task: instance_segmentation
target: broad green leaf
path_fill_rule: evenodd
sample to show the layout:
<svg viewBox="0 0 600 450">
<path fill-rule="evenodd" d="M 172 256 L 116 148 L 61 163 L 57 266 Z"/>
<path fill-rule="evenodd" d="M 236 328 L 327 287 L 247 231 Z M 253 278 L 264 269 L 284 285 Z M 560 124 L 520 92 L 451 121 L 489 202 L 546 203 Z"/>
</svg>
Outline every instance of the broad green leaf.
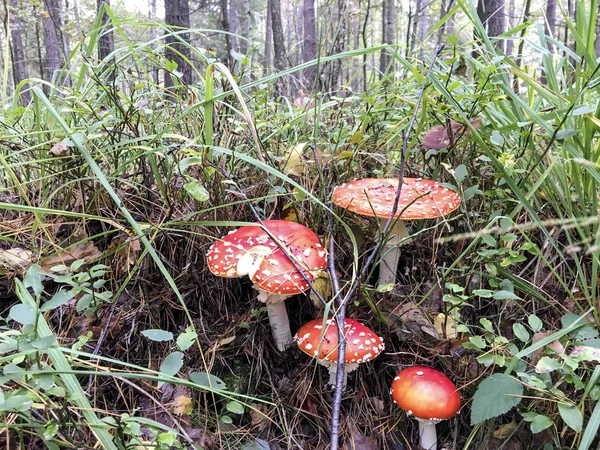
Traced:
<svg viewBox="0 0 600 450">
<path fill-rule="evenodd" d="M 52 346 L 56 344 L 56 336 L 52 335 L 48 336 L 46 336 L 38 339 L 31 343 L 32 347 L 33 347 L 39 350 L 46 350 Z"/>
<path fill-rule="evenodd" d="M 556 359 L 545 356 L 540 359 L 536 365 L 535 369 L 537 373 L 548 373 L 560 369 L 562 366 L 560 362 Z"/>
<path fill-rule="evenodd" d="M 45 303 L 40 307 L 40 312 L 45 312 L 59 307 L 69 302 L 73 297 L 73 293 L 70 291 L 66 291 L 61 289 L 52 296 L 52 298 Z"/>
<path fill-rule="evenodd" d="M 36 319 L 36 313 L 35 309 L 27 305 L 23 304 L 18 304 L 13 306 L 10 310 L 9 315 L 13 320 L 23 325 L 28 325 L 34 323 Z"/>
<path fill-rule="evenodd" d="M 229 401 L 226 406 L 226 409 L 231 413 L 240 415 L 244 414 L 244 408 L 242 404 L 236 401 Z"/>
<path fill-rule="evenodd" d="M 548 417 L 544 415 L 538 414 L 532 419 L 530 426 L 532 433 L 536 434 L 552 426 L 553 424 L 552 420 Z"/>
<path fill-rule="evenodd" d="M 508 300 L 506 299 L 516 300 L 520 299 L 520 297 L 513 293 L 509 291 L 505 290 L 502 290 L 494 292 L 493 297 L 494 299 L 499 300 Z"/>
<path fill-rule="evenodd" d="M 484 298 L 490 298 L 493 296 L 493 292 L 491 290 L 485 289 L 477 289 L 473 291 L 473 294 Z"/>
<path fill-rule="evenodd" d="M 0 406 L 0 411 L 17 412 L 24 412 L 29 410 L 32 406 L 32 400 L 28 397 L 24 395 L 13 395 L 6 399 Z"/>
<path fill-rule="evenodd" d="M 222 390 L 226 389 L 225 383 L 219 378 L 211 374 L 204 372 L 193 372 L 189 374 L 189 379 L 193 382 L 201 386 L 208 387 L 214 389 L 218 389 Z"/>
<path fill-rule="evenodd" d="M 151 329 L 149 330 L 145 330 L 141 332 L 143 336 L 153 341 L 160 342 L 169 341 L 174 338 L 173 333 L 166 331 L 158 329 Z"/>
<path fill-rule="evenodd" d="M 187 327 L 185 332 L 179 335 L 176 342 L 178 347 L 182 352 L 190 348 L 194 343 L 196 339 L 196 333 L 191 327 Z"/>
<path fill-rule="evenodd" d="M 491 135 L 490 140 L 494 145 L 501 146 L 504 144 L 504 139 L 498 130 L 493 130 Z"/>
<path fill-rule="evenodd" d="M 195 200 L 200 202 L 204 202 L 208 201 L 210 197 L 208 191 L 196 180 L 192 180 L 184 184 L 184 188 L 189 195 Z"/>
<path fill-rule="evenodd" d="M 160 372 L 164 373 L 171 376 L 176 375 L 181 368 L 183 364 L 183 353 L 178 351 L 177 351 L 170 354 L 165 358 L 161 364 L 160 368 Z"/>
<path fill-rule="evenodd" d="M 231 424 L 233 421 L 230 416 L 226 415 L 224 415 L 220 417 L 220 421 L 226 424 Z"/>
<path fill-rule="evenodd" d="M 454 174 L 456 179 L 459 184 L 462 183 L 468 174 L 466 166 L 464 164 L 460 164 L 460 165 L 456 167 L 455 172 Z"/>
<path fill-rule="evenodd" d="M 583 423 L 583 416 L 581 412 L 577 407 L 570 405 L 561 404 L 559 403 L 558 407 L 560 415 L 565 423 L 571 428 L 578 433 L 582 431 Z"/>
<path fill-rule="evenodd" d="M 524 342 L 528 342 L 530 338 L 529 332 L 527 330 L 521 323 L 513 323 L 513 331 L 515 335 L 520 341 Z"/>
<path fill-rule="evenodd" d="M 532 314 L 528 316 L 528 323 L 533 332 L 537 332 L 541 330 L 543 325 L 543 322 L 536 315 Z"/>
<path fill-rule="evenodd" d="M 23 280 L 23 284 L 28 288 L 32 288 L 33 291 L 36 296 L 42 293 L 43 287 L 41 280 L 41 273 L 40 275 L 41 268 L 39 265 L 35 264 L 28 269 Z"/>
<path fill-rule="evenodd" d="M 523 387 L 521 383 L 508 375 L 501 373 L 497 373 L 488 377 L 482 381 L 474 395 L 473 400 L 471 414 L 471 425 L 475 425 L 489 419 L 506 413 L 520 402 L 523 391 Z"/>
</svg>

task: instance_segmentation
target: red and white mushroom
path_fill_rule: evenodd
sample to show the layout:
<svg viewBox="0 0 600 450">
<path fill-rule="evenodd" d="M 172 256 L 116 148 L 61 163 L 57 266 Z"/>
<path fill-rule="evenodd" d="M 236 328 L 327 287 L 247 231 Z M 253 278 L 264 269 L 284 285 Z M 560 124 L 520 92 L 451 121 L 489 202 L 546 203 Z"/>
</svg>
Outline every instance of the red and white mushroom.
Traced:
<svg viewBox="0 0 600 450">
<path fill-rule="evenodd" d="M 262 222 L 268 233 L 258 224 L 241 227 L 213 244 L 207 254 L 209 270 L 215 275 L 229 278 L 247 276 L 251 279 L 259 293 L 259 300 L 266 303 L 272 331 L 277 348 L 282 351 L 291 345 L 293 341 L 284 300 L 289 297 L 306 291 L 310 287 L 301 274 L 311 281 L 326 269 L 327 253 L 319 241 L 317 235 L 308 228 L 295 222 L 280 220 L 266 220 Z M 302 274 L 296 269 L 290 258 L 294 259 Z M 271 235 L 279 242 L 272 240 Z"/>
<path fill-rule="evenodd" d="M 304 324 L 298 331 L 294 339 L 301 350 L 310 356 L 316 358 L 320 364 L 326 366 L 331 374 L 328 384 L 334 385 L 337 374 L 338 346 L 338 329 L 334 319 L 327 319 L 319 318 Z M 345 369 L 343 387 L 345 387 L 348 373 L 356 370 L 359 364 L 373 360 L 384 350 L 385 346 L 381 337 L 367 327 L 355 320 L 346 318 L 344 324 L 344 334 L 346 339 L 345 362 Z"/>
<path fill-rule="evenodd" d="M 403 220 L 412 220 L 436 218 L 444 216 L 457 209 L 460 205 L 460 197 L 456 192 L 443 186 L 437 181 L 414 178 L 404 178 L 401 194 L 394 217 L 398 219 L 392 225 L 390 232 L 391 237 L 384 245 L 382 258 L 380 264 L 379 286 L 395 282 L 397 265 L 400 253 L 399 248 L 401 241 L 409 236 Z M 351 181 L 335 188 L 333 195 L 333 200 L 335 204 L 358 214 L 379 218 L 382 230 L 391 215 L 399 180 L 394 178 L 382 179 L 369 178 Z"/>
<path fill-rule="evenodd" d="M 434 369 L 424 366 L 414 366 L 399 372 L 392 382 L 391 394 L 395 403 L 409 415 L 413 415 L 419 421 L 420 447 L 429 450 L 437 450 L 437 439 L 435 425 L 439 422 L 453 417 L 461 407 L 461 397 L 454 384 L 446 375 Z"/>
</svg>

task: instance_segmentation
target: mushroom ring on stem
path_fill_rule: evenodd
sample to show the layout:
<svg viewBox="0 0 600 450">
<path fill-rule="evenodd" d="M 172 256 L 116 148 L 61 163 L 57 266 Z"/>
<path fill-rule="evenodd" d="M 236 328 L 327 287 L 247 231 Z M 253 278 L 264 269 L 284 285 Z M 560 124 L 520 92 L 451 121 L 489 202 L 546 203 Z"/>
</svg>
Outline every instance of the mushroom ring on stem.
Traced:
<svg viewBox="0 0 600 450">
<path fill-rule="evenodd" d="M 429 450 L 437 450 L 437 439 L 435 425 L 439 422 L 453 417 L 461 407 L 461 397 L 454 384 L 446 375 L 434 369 L 424 366 L 414 366 L 399 372 L 393 381 L 390 392 L 395 403 L 409 415 L 413 415 L 419 422 L 420 447 Z"/>
<path fill-rule="evenodd" d="M 395 282 L 397 265 L 399 257 L 399 244 L 408 234 L 403 220 L 412 220 L 438 218 L 446 215 L 457 209 L 460 205 L 460 198 L 457 193 L 443 186 L 437 181 L 414 178 L 404 178 L 396 212 L 389 233 L 391 237 L 384 245 L 380 268 L 379 286 Z M 397 191 L 399 180 L 395 178 L 379 179 L 371 178 L 351 181 L 335 188 L 333 195 L 333 202 L 337 205 L 358 214 L 378 218 L 382 230 L 391 215 Z"/>
<path fill-rule="evenodd" d="M 269 233 L 264 230 L 260 224 L 245 226 L 234 231 L 212 245 L 207 254 L 209 270 L 215 275 L 229 278 L 248 276 L 259 293 L 259 300 L 266 303 L 270 322 L 276 346 L 281 352 L 290 346 L 293 342 L 284 300 L 289 297 L 303 292 L 310 288 L 302 274 L 311 281 L 326 269 L 327 253 L 316 234 L 306 227 L 295 222 L 280 220 L 264 220 L 263 224 Z M 292 258 L 301 270 L 301 274 L 289 259 Z M 271 235 L 279 242 L 272 240 Z"/>
<path fill-rule="evenodd" d="M 318 318 L 303 325 L 298 331 L 295 337 L 295 341 L 301 350 L 310 356 L 316 358 L 320 364 L 325 366 L 329 369 L 330 377 L 328 384 L 335 385 L 337 371 L 338 349 L 338 330 L 334 319 L 328 319 Z M 357 369 L 359 364 L 375 359 L 385 348 L 383 340 L 374 332 L 356 320 L 346 318 L 344 322 L 344 334 L 346 341 L 343 390 L 345 387 L 348 373 Z"/>
</svg>

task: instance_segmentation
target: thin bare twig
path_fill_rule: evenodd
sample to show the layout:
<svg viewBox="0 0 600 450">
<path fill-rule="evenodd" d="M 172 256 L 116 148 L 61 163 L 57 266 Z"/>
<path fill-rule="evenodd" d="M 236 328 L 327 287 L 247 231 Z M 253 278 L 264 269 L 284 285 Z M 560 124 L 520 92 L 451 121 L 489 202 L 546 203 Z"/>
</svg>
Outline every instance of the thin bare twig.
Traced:
<svg viewBox="0 0 600 450">
<path fill-rule="evenodd" d="M 346 305 L 355 294 L 361 282 L 366 275 L 369 267 L 378 253 L 385 236 L 394 220 L 394 216 L 397 211 L 403 183 L 406 151 L 409 137 L 412 131 L 422 100 L 427 84 L 427 80 L 436 60 L 443 49 L 443 45 L 437 46 L 420 91 L 411 121 L 403 134 L 403 139 L 398 177 L 399 182 L 391 214 L 382 231 L 382 238 L 376 243 L 359 275 L 339 304 L 336 314 L 336 322 L 343 325 L 338 326 L 338 350 L 337 373 L 335 391 L 333 398 L 331 432 L 331 450 L 338 450 L 339 446 L 340 418 L 341 403 L 343 392 L 343 386 L 346 342 L 344 334 L 344 326 Z M 334 270 L 329 269 L 335 298 L 339 293 L 339 281 Z M 333 237 L 330 241 L 329 255 L 330 261 L 335 261 Z"/>
</svg>

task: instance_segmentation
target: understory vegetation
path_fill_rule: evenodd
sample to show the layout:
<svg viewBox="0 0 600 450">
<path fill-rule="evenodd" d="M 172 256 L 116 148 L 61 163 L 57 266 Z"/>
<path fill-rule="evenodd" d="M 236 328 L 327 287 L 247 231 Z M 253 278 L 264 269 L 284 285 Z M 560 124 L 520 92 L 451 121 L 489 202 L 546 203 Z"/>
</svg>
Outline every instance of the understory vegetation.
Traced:
<svg viewBox="0 0 600 450">
<path fill-rule="evenodd" d="M 324 57 L 309 64 L 318 69 L 331 60 L 357 68 L 341 92 L 281 92 L 304 66 L 265 76 L 252 65 L 251 55 L 241 59 L 235 73 L 203 51 L 190 46 L 199 83 L 166 88 L 155 81 L 155 70 L 174 69 L 155 52 L 156 41 L 131 44 L 127 36 L 152 25 L 114 20 L 110 24 L 125 43 L 105 62 L 93 59 L 99 27 L 72 54 L 78 72 L 64 72 L 70 83 L 31 85 L 33 103 L 21 106 L 18 94 L 3 100 L 0 135 L 0 386 L 1 448 L 212 449 L 329 449 L 333 390 L 327 383 L 330 374 L 295 347 L 279 353 L 272 342 L 266 309 L 247 278 L 220 279 L 209 272 L 205 255 L 210 245 L 233 229 L 261 218 L 294 220 L 313 230 L 333 255 L 342 293 L 360 283 L 345 315 L 366 324 L 385 340 L 385 352 L 349 375 L 341 407 L 340 441 L 345 449 L 417 449 L 418 425 L 391 401 L 390 384 L 400 369 L 418 364 L 438 368 L 456 384 L 464 401 L 459 415 L 438 425 L 439 449 L 597 449 L 600 420 L 600 349 L 598 304 L 600 277 L 600 72 L 594 49 L 596 1 L 578 3 L 578 20 L 569 24 L 577 45 L 572 49 L 544 35 L 543 27 L 527 33 L 528 65 L 499 54 L 469 2 L 460 0 L 450 14 L 464 14 L 478 39 L 464 44 L 451 35 L 439 54 L 408 59 L 391 47 L 370 48 Z M 443 219 L 407 222 L 411 237 L 402 244 L 396 284 L 377 288 L 377 261 L 369 267 L 365 279 L 358 278 L 378 238 L 378 223 L 332 205 L 332 188 L 355 178 L 397 177 L 406 138 L 404 176 L 437 180 L 460 194 L 461 208 Z M 292 331 L 337 307 L 326 276 L 314 283 L 328 305 L 301 294 L 286 300 Z M 392 51 L 388 72 L 366 71 L 366 56 Z M 352 90 L 352 78 L 365 75 L 365 92 Z M 505 39 L 520 39 L 521 27 L 505 33 Z"/>
</svg>

